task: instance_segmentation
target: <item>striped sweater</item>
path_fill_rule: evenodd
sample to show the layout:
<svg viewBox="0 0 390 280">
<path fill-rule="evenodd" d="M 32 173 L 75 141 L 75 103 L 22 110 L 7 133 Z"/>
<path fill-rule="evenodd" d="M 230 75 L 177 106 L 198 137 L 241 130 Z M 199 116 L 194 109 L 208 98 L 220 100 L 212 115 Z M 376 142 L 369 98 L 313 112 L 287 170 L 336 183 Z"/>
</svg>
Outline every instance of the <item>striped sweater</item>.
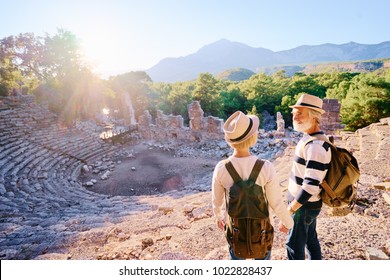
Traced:
<svg viewBox="0 0 390 280">
<path fill-rule="evenodd" d="M 288 185 L 289 197 L 291 201 L 294 197 L 299 203 L 304 204 L 307 202 L 316 202 L 320 201 L 320 196 L 319 196 L 321 189 L 319 185 L 324 178 L 329 167 L 331 156 L 330 144 L 322 140 L 315 140 L 309 143 L 304 147 L 305 142 L 310 138 L 310 134 L 305 134 L 296 146 L 294 159 Z M 323 134 L 323 132 L 319 132 L 312 134 L 312 136 L 319 133 Z"/>
</svg>

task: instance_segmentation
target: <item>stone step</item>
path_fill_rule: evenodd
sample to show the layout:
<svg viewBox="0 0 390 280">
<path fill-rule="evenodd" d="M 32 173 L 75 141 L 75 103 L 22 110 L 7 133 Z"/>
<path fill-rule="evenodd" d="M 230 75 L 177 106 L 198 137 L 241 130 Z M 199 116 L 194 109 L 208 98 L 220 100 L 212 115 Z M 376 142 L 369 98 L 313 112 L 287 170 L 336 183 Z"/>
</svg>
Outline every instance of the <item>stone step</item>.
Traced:
<svg viewBox="0 0 390 280">
<path fill-rule="evenodd" d="M 1 151 L 0 152 L 0 160 L 11 157 L 13 157 L 12 153 L 16 152 L 22 147 L 26 145 L 29 145 L 23 140 L 21 140 L 20 138 L 16 140 L 4 145 Z M 0 167 L 1 169 L 1 165 Z"/>
<path fill-rule="evenodd" d="M 380 140 L 372 131 L 365 129 L 361 129 L 363 130 L 359 130 L 360 142 L 360 158 L 362 162 L 367 161 L 374 159 L 377 153 L 377 148 L 380 142 Z"/>
<path fill-rule="evenodd" d="M 376 135 L 380 141 L 378 145 L 377 152 L 375 159 L 380 160 L 386 160 L 388 161 L 390 154 L 390 126 L 388 125 L 377 125 L 374 130 Z"/>
<path fill-rule="evenodd" d="M 36 153 L 40 151 L 40 148 L 35 146 L 29 145 L 20 156 L 14 159 L 15 163 L 16 161 L 17 163 L 12 170 L 9 171 L 11 175 L 16 175 L 20 172 L 31 162 L 36 158 Z"/>
</svg>

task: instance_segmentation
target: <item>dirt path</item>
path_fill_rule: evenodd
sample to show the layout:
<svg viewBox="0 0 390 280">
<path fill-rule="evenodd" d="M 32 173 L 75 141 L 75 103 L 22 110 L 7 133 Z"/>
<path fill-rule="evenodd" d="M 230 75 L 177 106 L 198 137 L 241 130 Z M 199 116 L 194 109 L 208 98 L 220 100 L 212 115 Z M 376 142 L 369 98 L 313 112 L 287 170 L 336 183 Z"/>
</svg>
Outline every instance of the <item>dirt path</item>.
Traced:
<svg viewBox="0 0 390 280">
<path fill-rule="evenodd" d="M 156 149 L 152 149 L 147 146 L 139 143 L 138 145 L 129 147 L 133 152 L 133 156 L 129 157 L 115 157 L 117 164 L 107 180 L 101 180 L 97 179 L 98 183 L 89 189 L 95 192 L 114 196 L 117 195 L 129 196 L 152 195 L 180 189 L 187 185 L 191 184 L 206 174 L 212 172 L 217 161 L 209 158 L 200 158 L 176 157 L 173 152 Z M 82 178 L 83 181 L 92 179 L 94 177 L 91 176 Z"/>
</svg>

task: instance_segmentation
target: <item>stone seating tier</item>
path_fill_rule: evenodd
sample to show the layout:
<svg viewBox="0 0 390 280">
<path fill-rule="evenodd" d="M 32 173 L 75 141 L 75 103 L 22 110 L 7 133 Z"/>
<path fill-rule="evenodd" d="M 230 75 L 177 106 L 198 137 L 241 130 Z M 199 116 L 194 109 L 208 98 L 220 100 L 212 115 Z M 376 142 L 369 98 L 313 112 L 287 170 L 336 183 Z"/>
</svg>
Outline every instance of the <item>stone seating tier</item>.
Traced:
<svg viewBox="0 0 390 280">
<path fill-rule="evenodd" d="M 65 128 L 59 124 L 58 118 L 44 107 L 36 104 L 31 97 L 18 100 L 14 98 L 10 101 L 2 103 L 2 109 L 0 113 L 0 234 L 0 248 L 8 248 L 0 255 L 6 255 L 6 259 L 18 259 L 33 258 L 47 247 L 48 242 L 71 235 L 75 232 L 82 231 L 89 227 L 88 223 L 95 222 L 87 217 L 100 215 L 103 208 L 114 208 L 100 219 L 98 223 L 103 225 L 109 221 L 120 221 L 120 213 L 126 213 L 126 203 L 133 203 L 133 200 L 124 198 L 125 204 L 120 203 L 114 204 L 104 195 L 93 193 L 85 188 L 78 180 L 81 168 L 86 163 L 91 163 L 105 155 L 115 151 L 116 147 L 105 143 L 97 137 L 76 129 Z M 71 232 L 63 231 L 67 226 L 64 221 L 75 220 Z M 24 249 L 33 244 L 42 244 L 46 244 L 41 248 L 29 248 L 29 253 Z M 46 230 L 44 226 L 46 220 L 50 229 Z M 66 217 L 63 221 L 61 217 Z"/>
</svg>

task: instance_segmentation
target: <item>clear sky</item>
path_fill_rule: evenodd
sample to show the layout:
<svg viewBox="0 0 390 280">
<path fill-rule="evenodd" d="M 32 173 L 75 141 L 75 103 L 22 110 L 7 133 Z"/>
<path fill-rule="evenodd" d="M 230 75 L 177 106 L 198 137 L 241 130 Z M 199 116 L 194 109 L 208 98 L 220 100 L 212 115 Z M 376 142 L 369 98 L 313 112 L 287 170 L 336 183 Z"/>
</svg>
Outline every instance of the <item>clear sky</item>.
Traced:
<svg viewBox="0 0 390 280">
<path fill-rule="evenodd" d="M 390 0 L 224 0 L 57 0 L 0 0 L 0 38 L 32 31 L 36 36 L 55 35 L 58 28 L 63 28 L 75 34 L 81 41 L 86 51 L 87 57 L 95 67 L 96 73 L 104 76 L 118 74 L 135 70 L 145 70 L 153 66 L 164 58 L 185 56 L 195 52 L 203 46 L 222 39 L 244 43 L 252 47 L 262 47 L 275 51 L 286 50 L 302 45 L 316 45 L 326 43 L 342 44 L 352 41 L 364 44 L 375 44 L 390 40 Z"/>
</svg>

